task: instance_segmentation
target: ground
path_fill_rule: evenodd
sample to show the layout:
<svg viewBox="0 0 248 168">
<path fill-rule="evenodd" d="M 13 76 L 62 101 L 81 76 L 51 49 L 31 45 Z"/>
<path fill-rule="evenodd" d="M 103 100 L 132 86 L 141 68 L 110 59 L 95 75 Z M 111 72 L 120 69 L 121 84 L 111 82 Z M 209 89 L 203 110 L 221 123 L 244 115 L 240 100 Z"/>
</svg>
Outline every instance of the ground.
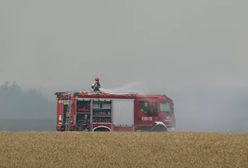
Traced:
<svg viewBox="0 0 248 168">
<path fill-rule="evenodd" d="M 161 133 L 139 132 L 100 132 L 96 133 L 90 132 L 0 132 L 0 167 L 80 167 L 150 167 L 169 167 L 176 168 L 191 167 L 189 168 L 200 167 L 216 168 L 221 167 L 226 168 L 230 167 L 244 168 L 248 168 L 248 134 L 233 134 L 201 133 L 179 132 L 170 133 L 166 132 Z"/>
</svg>

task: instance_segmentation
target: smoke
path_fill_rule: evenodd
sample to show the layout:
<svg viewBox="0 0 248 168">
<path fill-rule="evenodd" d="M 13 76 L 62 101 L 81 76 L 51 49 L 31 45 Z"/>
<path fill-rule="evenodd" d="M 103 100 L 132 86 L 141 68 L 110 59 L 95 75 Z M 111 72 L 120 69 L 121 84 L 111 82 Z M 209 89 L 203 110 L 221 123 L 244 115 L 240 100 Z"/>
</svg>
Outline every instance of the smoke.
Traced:
<svg viewBox="0 0 248 168">
<path fill-rule="evenodd" d="M 12 82 L 5 82 L 4 84 L 0 86 L 0 118 L 3 119 L 18 119 L 23 118 L 21 119 L 40 118 L 38 119 L 45 118 L 55 118 L 55 102 L 53 102 L 46 98 L 39 90 L 35 89 L 29 89 L 25 90 L 20 87 L 16 82 L 10 83 Z"/>
<path fill-rule="evenodd" d="M 183 89 L 179 89 L 170 91 L 170 95 L 174 101 L 175 107 L 175 111 L 177 122 L 177 131 L 197 131 L 220 132 L 247 132 L 248 128 L 248 105 L 248 94 L 247 89 L 239 88 L 187 88 Z"/>
<path fill-rule="evenodd" d="M 55 130 L 56 126 L 56 102 L 46 98 L 42 93 L 42 92 L 36 89 L 24 89 L 19 85 L 15 82 L 6 82 L 0 86 L 0 130 L 19 131 L 35 130 L 38 131 L 51 130 Z"/>
<path fill-rule="evenodd" d="M 248 93 L 246 88 L 218 88 L 186 88 L 182 89 L 176 88 L 166 89 L 166 95 L 167 95 L 174 100 L 175 113 L 177 122 L 176 131 L 196 131 L 219 132 L 247 132 L 248 128 Z M 16 83 L 7 82 L 0 86 L 0 130 L 54 130 L 56 122 L 56 105 L 54 93 L 53 91 L 42 92 L 36 89 L 23 89 Z M 148 92 L 148 90 L 144 83 L 140 82 L 132 82 L 125 84 L 118 88 L 108 89 L 104 88 L 100 90 L 105 92 L 118 94 L 119 93 L 141 93 Z M 163 95 L 164 91 L 153 90 Z M 50 99 L 54 98 L 53 101 Z"/>
</svg>

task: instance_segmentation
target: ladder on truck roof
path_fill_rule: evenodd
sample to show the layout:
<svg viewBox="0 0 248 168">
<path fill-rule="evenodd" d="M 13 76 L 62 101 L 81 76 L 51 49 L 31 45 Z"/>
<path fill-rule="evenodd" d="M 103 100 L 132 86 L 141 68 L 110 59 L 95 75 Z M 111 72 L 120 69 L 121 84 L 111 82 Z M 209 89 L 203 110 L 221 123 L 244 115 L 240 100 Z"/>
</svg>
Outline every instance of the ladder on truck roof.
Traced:
<svg viewBox="0 0 248 168">
<path fill-rule="evenodd" d="M 71 98 L 69 95 L 67 102 L 66 101 L 67 107 L 67 108 L 65 112 L 66 114 L 65 129 L 65 131 L 69 131 L 70 127 L 70 120 L 71 106 Z"/>
</svg>

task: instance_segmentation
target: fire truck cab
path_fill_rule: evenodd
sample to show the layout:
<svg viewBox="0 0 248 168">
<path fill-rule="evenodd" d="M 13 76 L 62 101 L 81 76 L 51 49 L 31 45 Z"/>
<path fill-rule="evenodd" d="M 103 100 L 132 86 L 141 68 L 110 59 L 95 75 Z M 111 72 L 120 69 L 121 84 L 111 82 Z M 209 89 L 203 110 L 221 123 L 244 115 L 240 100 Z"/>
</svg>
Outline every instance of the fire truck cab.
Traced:
<svg viewBox="0 0 248 168">
<path fill-rule="evenodd" d="M 58 92 L 54 94 L 57 96 L 57 122 L 56 129 L 59 131 L 172 131 L 175 129 L 176 121 L 174 111 L 173 101 L 165 95 L 128 94 L 130 93 L 117 94 L 98 92 L 84 92 Z"/>
</svg>

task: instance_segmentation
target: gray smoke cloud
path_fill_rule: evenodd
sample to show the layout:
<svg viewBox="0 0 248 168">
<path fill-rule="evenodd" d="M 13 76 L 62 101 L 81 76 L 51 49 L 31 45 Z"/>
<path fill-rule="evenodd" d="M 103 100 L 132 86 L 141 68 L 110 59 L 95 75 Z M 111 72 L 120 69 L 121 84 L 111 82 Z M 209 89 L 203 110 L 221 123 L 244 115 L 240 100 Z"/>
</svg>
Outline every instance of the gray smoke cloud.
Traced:
<svg viewBox="0 0 248 168">
<path fill-rule="evenodd" d="M 40 119 L 49 118 L 53 117 L 55 113 L 56 107 L 55 101 L 53 102 L 48 100 L 39 90 L 35 89 L 24 90 L 16 83 L 7 82 L 0 86 L 0 118 L 3 119 L 23 119 L 30 118 L 28 119 L 36 118 Z"/>
<path fill-rule="evenodd" d="M 173 99 L 175 106 L 175 113 L 177 121 L 177 131 L 197 131 L 220 132 L 247 132 L 248 128 L 247 122 L 248 118 L 247 111 L 248 113 L 248 93 L 246 89 L 238 88 L 183 88 L 179 89 L 173 89 L 157 90 L 157 93 L 166 95 Z M 23 90 L 17 83 L 14 83 L 7 82 L 0 87 L 0 130 L 39 130 L 37 131 L 46 130 L 55 130 L 56 120 L 56 98 L 53 92 L 48 91 L 44 93 L 36 89 Z M 105 91 L 118 94 L 123 93 L 152 93 L 142 82 L 132 82 L 118 88 L 112 89 L 101 89 Z"/>
<path fill-rule="evenodd" d="M 49 130 L 55 130 L 56 122 L 56 100 L 52 101 L 45 97 L 42 92 L 37 89 L 31 89 L 25 90 L 19 86 L 16 82 L 6 82 L 0 86 L 0 130 L 8 130 L 19 131 L 36 130 L 40 131 Z"/>
<path fill-rule="evenodd" d="M 247 105 L 248 101 L 248 93 L 246 89 L 238 88 L 184 88 L 186 89 L 175 90 L 171 91 L 170 94 L 174 100 L 175 104 L 175 112 L 177 120 L 177 130 L 186 131 L 200 131 L 223 132 L 248 132 L 248 123 L 247 125 L 248 115 L 247 116 L 248 109 Z"/>
</svg>

